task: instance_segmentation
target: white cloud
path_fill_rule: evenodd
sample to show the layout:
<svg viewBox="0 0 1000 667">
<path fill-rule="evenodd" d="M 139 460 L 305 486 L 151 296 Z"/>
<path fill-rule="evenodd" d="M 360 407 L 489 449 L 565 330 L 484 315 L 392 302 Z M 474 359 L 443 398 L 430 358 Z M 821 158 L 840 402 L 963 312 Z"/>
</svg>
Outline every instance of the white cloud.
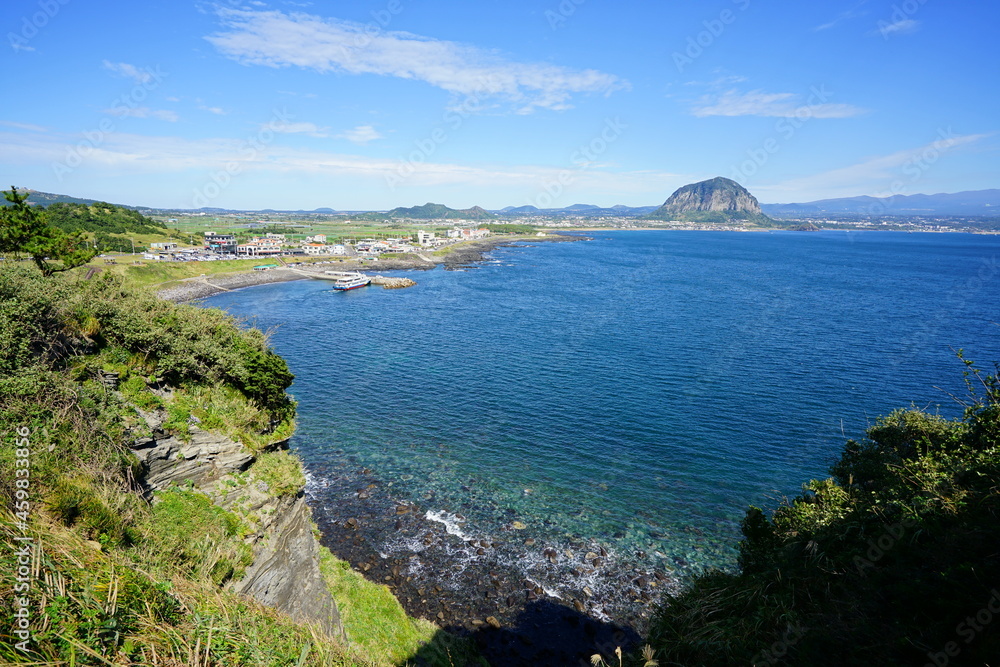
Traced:
<svg viewBox="0 0 1000 667">
<path fill-rule="evenodd" d="M 325 138 L 329 137 L 328 128 L 319 128 L 316 124 L 309 122 L 288 122 L 284 123 L 273 123 L 266 126 L 276 132 L 286 134 L 306 134 L 318 138 Z"/>
<path fill-rule="evenodd" d="M 0 120 L 0 125 L 33 132 L 44 132 L 48 131 L 44 127 L 32 124 L 22 123 L 11 121 L 6 121 Z"/>
<path fill-rule="evenodd" d="M 576 70 L 551 64 L 510 62 L 491 52 L 471 46 L 396 31 L 374 31 L 364 24 L 301 13 L 220 9 L 218 13 L 224 30 L 206 37 L 222 54 L 245 65 L 259 65 L 277 68 L 295 66 L 323 73 L 334 72 L 357 75 L 370 74 L 419 80 L 457 95 L 501 100 L 512 105 L 518 113 L 529 113 L 538 108 L 560 110 L 569 108 L 574 95 L 584 93 L 610 94 L 617 90 L 629 88 L 629 84 L 618 77 L 595 70 Z"/>
<path fill-rule="evenodd" d="M 719 116 L 733 117 L 738 116 L 788 117 L 809 118 L 847 118 L 865 113 L 864 109 L 848 104 L 826 102 L 830 93 L 819 94 L 821 90 L 816 90 L 805 100 L 799 95 L 792 93 L 767 93 L 759 89 L 743 93 L 732 89 L 717 96 L 707 96 L 702 98 L 700 105 L 691 110 L 696 117 Z"/>
<path fill-rule="evenodd" d="M 376 158 L 279 145 L 275 142 L 251 149 L 246 139 L 212 138 L 191 140 L 173 136 L 153 136 L 113 132 L 86 154 L 85 160 L 88 172 L 110 178 L 125 173 L 163 174 L 182 180 L 185 174 L 207 174 L 219 170 L 230 170 L 234 163 L 238 165 L 238 177 L 254 175 L 274 179 L 316 176 L 357 179 L 378 190 L 386 189 L 387 178 L 398 176 L 401 164 L 398 159 Z M 534 165 L 471 165 L 427 162 L 408 175 L 400 189 L 407 192 L 433 186 L 476 187 L 487 189 L 507 187 L 531 196 L 544 192 L 544 184 L 566 181 L 566 168 Z M 581 194 L 607 190 L 622 196 L 650 192 L 664 193 L 662 199 L 690 178 L 660 171 L 610 171 L 599 168 L 571 170 L 572 192 Z M 0 131 L 0 153 L 8 164 L 49 166 L 62 161 L 79 141 L 79 136 L 71 134 L 25 134 Z"/>
<path fill-rule="evenodd" d="M 772 202 L 800 202 L 820 198 L 855 196 L 865 194 L 882 197 L 913 192 L 905 192 L 924 179 L 924 175 L 933 169 L 935 164 L 940 157 L 957 148 L 977 143 L 991 134 L 953 135 L 949 130 L 941 132 L 938 139 L 920 147 L 898 151 L 887 155 L 871 157 L 855 164 L 812 175 L 792 179 L 773 185 L 754 186 L 754 192 Z"/>
<path fill-rule="evenodd" d="M 148 107 L 129 107 L 120 105 L 106 110 L 104 112 L 123 118 L 129 117 L 138 118 L 151 118 L 171 122 L 175 122 L 179 120 L 179 116 L 176 112 L 168 110 L 155 110 Z"/>
<path fill-rule="evenodd" d="M 143 70 L 133 65 L 126 63 L 113 63 L 105 59 L 102 64 L 104 68 L 122 77 L 131 79 L 138 84 L 143 84 L 147 83 L 153 79 L 153 73 L 147 70 Z"/>
<path fill-rule="evenodd" d="M 201 105 L 198 108 L 201 110 L 209 112 L 216 115 L 227 115 L 226 111 L 220 107 L 212 107 Z"/>
<path fill-rule="evenodd" d="M 815 27 L 813 31 L 823 31 L 835 27 L 841 23 L 867 14 L 868 12 L 860 9 L 866 4 L 867 0 L 862 0 L 850 10 L 843 12 L 831 21 Z"/>
<path fill-rule="evenodd" d="M 905 34 L 913 32 L 919 27 L 919 21 L 912 19 L 903 19 L 890 23 L 881 20 L 878 25 L 878 29 L 872 33 L 880 35 L 887 38 L 893 34 Z"/>
<path fill-rule="evenodd" d="M 342 138 L 359 145 L 364 145 L 372 141 L 384 137 L 372 125 L 362 125 L 337 135 L 336 138 Z"/>
</svg>

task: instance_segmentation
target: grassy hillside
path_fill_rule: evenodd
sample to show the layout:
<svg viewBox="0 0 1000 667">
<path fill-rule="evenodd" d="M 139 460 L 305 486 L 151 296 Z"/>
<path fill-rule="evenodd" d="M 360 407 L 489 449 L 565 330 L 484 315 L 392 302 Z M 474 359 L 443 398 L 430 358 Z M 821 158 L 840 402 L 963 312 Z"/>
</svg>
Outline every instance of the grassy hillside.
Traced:
<svg viewBox="0 0 1000 667">
<path fill-rule="evenodd" d="M 650 640 L 663 664 L 704 665 L 756 664 L 920 665 L 995 664 L 1000 648 L 1000 455 L 1000 381 L 966 363 L 969 390 L 964 417 L 952 421 L 914 409 L 894 411 L 870 428 L 866 442 L 849 442 L 829 479 L 807 483 L 804 494 L 768 515 L 752 507 L 744 518 L 739 574 L 711 573 L 697 579 L 688 591 L 664 604 L 652 626 Z"/>
<path fill-rule="evenodd" d="M 253 558 L 245 540 L 259 522 L 252 508 L 236 505 L 225 510 L 192 486 L 157 491 L 154 504 L 144 500 L 137 485 L 138 463 L 127 444 L 149 434 L 149 426 L 136 409 L 166 411 L 165 430 L 184 441 L 194 424 L 232 437 L 259 455 L 250 471 L 224 480 L 233 487 L 264 488 L 273 495 L 296 494 L 304 482 L 299 462 L 287 453 L 265 451 L 292 432 L 295 406 L 285 392 L 292 379 L 285 362 L 271 351 L 263 333 L 242 329 L 224 312 L 169 304 L 110 275 L 86 281 L 63 277 L 45 278 L 28 266 L 0 266 L 0 514 L 5 549 L 0 557 L 0 596 L 9 603 L 0 608 L 0 662 L 8 664 L 83 665 L 395 665 L 440 643 L 462 664 L 469 658 L 468 646 L 451 640 L 430 623 L 408 619 L 386 588 L 369 583 L 323 549 L 324 574 L 341 607 L 350 643 L 345 645 L 226 589 L 228 583 L 238 580 Z M 117 390 L 102 381 L 108 372 L 118 374 Z M 446 650 L 437 664 L 452 664 Z"/>
</svg>

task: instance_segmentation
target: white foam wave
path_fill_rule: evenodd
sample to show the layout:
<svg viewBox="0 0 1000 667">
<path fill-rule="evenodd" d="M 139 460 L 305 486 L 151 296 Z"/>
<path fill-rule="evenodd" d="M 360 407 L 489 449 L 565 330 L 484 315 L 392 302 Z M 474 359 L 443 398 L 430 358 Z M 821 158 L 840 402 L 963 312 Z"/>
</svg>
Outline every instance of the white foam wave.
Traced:
<svg viewBox="0 0 1000 667">
<path fill-rule="evenodd" d="M 463 532 L 460 527 L 460 523 L 462 523 L 462 519 L 456 515 L 445 511 L 428 510 L 425 515 L 426 520 L 437 522 L 442 524 L 448 534 L 458 537 L 463 540 L 473 539 Z"/>
</svg>

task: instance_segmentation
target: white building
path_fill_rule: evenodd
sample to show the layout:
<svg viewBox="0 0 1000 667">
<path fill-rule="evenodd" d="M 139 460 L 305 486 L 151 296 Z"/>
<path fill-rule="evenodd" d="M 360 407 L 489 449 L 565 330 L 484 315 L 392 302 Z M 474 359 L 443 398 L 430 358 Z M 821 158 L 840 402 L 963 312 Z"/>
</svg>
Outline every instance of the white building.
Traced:
<svg viewBox="0 0 1000 667">
<path fill-rule="evenodd" d="M 417 234 L 417 238 L 418 244 L 424 246 L 432 244 L 435 239 L 435 234 L 432 232 L 427 232 L 423 230 L 418 230 Z"/>
</svg>

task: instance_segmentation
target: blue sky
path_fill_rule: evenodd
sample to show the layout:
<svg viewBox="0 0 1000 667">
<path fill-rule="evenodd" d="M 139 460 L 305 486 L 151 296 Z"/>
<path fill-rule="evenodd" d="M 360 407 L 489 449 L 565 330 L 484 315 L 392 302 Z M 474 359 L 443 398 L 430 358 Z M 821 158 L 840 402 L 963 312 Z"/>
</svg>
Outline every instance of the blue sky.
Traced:
<svg viewBox="0 0 1000 667">
<path fill-rule="evenodd" d="M 161 4 L 65 0 L 14 0 L 5 6 L 0 62 L 6 79 L 0 109 L 0 175 L 1 183 L 122 203 L 179 208 L 382 209 L 431 201 L 454 206 L 658 205 L 682 184 L 720 175 L 736 179 L 764 202 L 806 201 L 828 197 L 949 192 L 1000 187 L 1000 41 L 996 37 L 1000 8 L 996 3 L 931 0 L 853 0 L 806 3 L 724 0 L 694 3 L 579 0 L 280 2 L 218 3 L 181 1 Z"/>
</svg>

